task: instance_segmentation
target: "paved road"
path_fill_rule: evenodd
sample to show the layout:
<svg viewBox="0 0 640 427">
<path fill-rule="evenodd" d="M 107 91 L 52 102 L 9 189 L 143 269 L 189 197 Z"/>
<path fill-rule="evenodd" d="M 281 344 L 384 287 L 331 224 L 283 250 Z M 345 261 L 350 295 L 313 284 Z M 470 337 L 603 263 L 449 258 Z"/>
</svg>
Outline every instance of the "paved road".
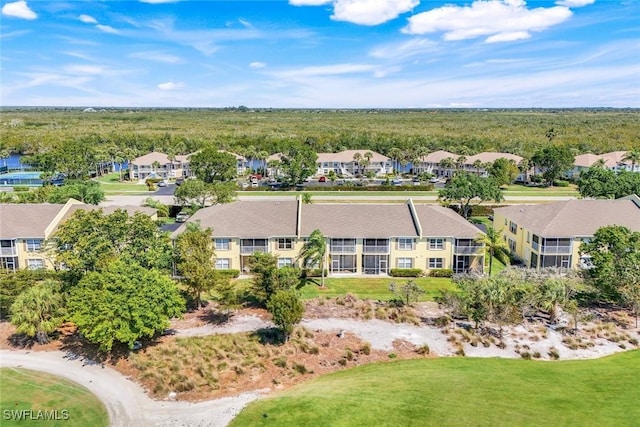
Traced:
<svg viewBox="0 0 640 427">
<path fill-rule="evenodd" d="M 347 193 L 343 195 L 324 195 L 320 193 L 313 193 L 313 200 L 318 201 L 359 202 L 394 201 L 403 202 L 410 198 L 417 202 L 435 202 L 438 196 L 432 195 L 417 195 L 407 196 L 400 193 L 396 195 L 351 195 Z M 507 196 L 505 198 L 505 204 L 534 203 L 540 203 L 574 199 L 577 197 L 569 196 Z M 276 192 L 271 195 L 241 194 L 238 197 L 239 200 L 253 200 L 260 201 L 269 200 L 278 201 L 295 199 L 300 193 Z M 107 200 L 100 204 L 104 206 L 114 206 L 131 205 L 140 206 L 148 196 L 107 196 Z M 150 196 L 164 204 L 173 204 L 174 200 L 173 196 L 167 195 L 154 195 Z"/>
<path fill-rule="evenodd" d="M 87 388 L 104 403 L 110 418 L 110 425 L 127 427 L 132 426 L 159 426 L 163 427 L 184 426 L 226 426 L 245 405 L 261 396 L 260 392 L 251 392 L 232 397 L 194 403 L 179 401 L 155 401 L 148 397 L 140 386 L 109 367 L 98 364 L 91 364 L 78 358 L 73 358 L 62 352 L 38 352 L 1 350 L 0 355 L 0 367 L 20 367 L 45 372 L 66 378 Z"/>
</svg>

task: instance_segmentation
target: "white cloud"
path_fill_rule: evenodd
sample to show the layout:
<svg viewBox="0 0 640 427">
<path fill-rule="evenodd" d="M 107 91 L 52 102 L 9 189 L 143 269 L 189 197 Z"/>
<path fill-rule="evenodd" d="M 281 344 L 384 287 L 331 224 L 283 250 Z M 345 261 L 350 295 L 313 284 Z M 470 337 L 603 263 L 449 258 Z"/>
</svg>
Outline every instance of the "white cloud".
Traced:
<svg viewBox="0 0 640 427">
<path fill-rule="evenodd" d="M 556 1 L 557 5 L 571 8 L 582 7 L 595 3 L 595 0 L 560 0 Z"/>
<path fill-rule="evenodd" d="M 439 45 L 434 41 L 424 38 L 414 38 L 401 43 L 391 43 L 378 46 L 373 49 L 369 52 L 369 55 L 375 58 L 384 59 L 399 59 L 411 57 L 417 55 L 424 55 L 438 51 Z"/>
<path fill-rule="evenodd" d="M 249 65 L 249 67 L 254 68 L 262 68 L 266 67 L 266 63 L 257 61 L 253 62 L 252 61 Z"/>
<path fill-rule="evenodd" d="M 524 0 L 492 0 L 484 1 L 476 0 L 469 6 L 461 6 L 449 5 L 414 15 L 408 19 L 409 23 L 402 31 L 407 34 L 423 34 L 437 32 L 444 32 L 444 40 L 460 40 L 488 36 L 487 42 L 507 41 L 518 40 L 530 37 L 530 31 L 539 32 L 565 21 L 572 16 L 572 12 L 566 7 L 562 6 L 528 9 Z"/>
<path fill-rule="evenodd" d="M 157 87 L 159 89 L 165 91 L 173 90 L 182 88 L 185 86 L 184 83 L 178 82 L 168 81 L 170 82 L 166 82 L 158 84 Z"/>
<path fill-rule="evenodd" d="M 79 16 L 79 20 L 84 23 L 91 24 L 98 24 L 98 21 L 94 18 L 93 17 L 88 15 L 83 14 Z"/>
<path fill-rule="evenodd" d="M 144 51 L 140 52 L 135 52 L 128 55 L 129 57 L 134 58 L 141 59 L 149 61 L 165 63 L 174 64 L 183 63 L 184 59 L 178 56 L 170 54 L 160 51 Z"/>
<path fill-rule="evenodd" d="M 99 75 L 104 73 L 104 68 L 100 66 L 92 65 L 70 65 L 63 68 L 68 74 L 77 75 Z"/>
<path fill-rule="evenodd" d="M 334 0 L 289 0 L 289 4 L 296 6 L 317 6 L 327 4 L 332 2 Z"/>
<path fill-rule="evenodd" d="M 19 1 L 10 3 L 6 3 L 1 9 L 2 15 L 14 17 L 23 19 L 32 20 L 37 19 L 37 14 L 30 9 L 27 4 L 24 0 Z"/>
<path fill-rule="evenodd" d="M 97 23 L 96 28 L 103 32 L 111 34 L 117 34 L 120 32 L 119 31 L 108 25 L 98 24 Z"/>
<path fill-rule="evenodd" d="M 335 0 L 334 5 L 334 13 L 330 16 L 333 20 L 350 22 L 355 24 L 372 26 L 381 24 L 390 20 L 394 19 L 401 14 L 409 11 L 419 4 L 419 0 Z"/>
</svg>

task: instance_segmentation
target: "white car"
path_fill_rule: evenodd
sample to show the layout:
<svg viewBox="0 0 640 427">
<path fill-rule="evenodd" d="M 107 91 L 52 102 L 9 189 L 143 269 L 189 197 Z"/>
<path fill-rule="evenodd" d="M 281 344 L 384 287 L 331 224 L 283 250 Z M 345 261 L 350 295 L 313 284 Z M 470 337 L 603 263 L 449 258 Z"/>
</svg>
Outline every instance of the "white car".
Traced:
<svg viewBox="0 0 640 427">
<path fill-rule="evenodd" d="M 177 214 L 175 220 L 177 222 L 183 223 L 184 222 L 189 218 L 189 214 L 185 212 L 181 212 Z"/>
</svg>

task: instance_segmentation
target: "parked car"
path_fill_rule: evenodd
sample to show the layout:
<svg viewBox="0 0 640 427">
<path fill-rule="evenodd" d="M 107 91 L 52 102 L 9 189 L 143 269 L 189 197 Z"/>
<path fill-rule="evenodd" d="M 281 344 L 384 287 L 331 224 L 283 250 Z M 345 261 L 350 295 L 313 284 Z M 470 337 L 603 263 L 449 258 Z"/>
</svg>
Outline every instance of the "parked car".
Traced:
<svg viewBox="0 0 640 427">
<path fill-rule="evenodd" d="M 430 178 L 429 182 L 432 183 L 438 183 L 439 181 L 440 180 L 436 177 L 431 177 L 433 178 Z"/>
<path fill-rule="evenodd" d="M 176 221 L 177 222 L 182 223 L 186 221 L 189 217 L 189 214 L 186 212 L 181 212 L 177 214 L 175 219 Z"/>
<path fill-rule="evenodd" d="M 326 182 L 326 180 L 327 180 L 325 176 L 320 176 L 322 177 L 319 177 L 318 181 L 321 182 Z"/>
<path fill-rule="evenodd" d="M 182 184 L 183 182 L 184 184 L 184 178 L 178 178 L 175 183 L 178 186 Z"/>
<path fill-rule="evenodd" d="M 166 181 L 162 180 L 164 181 L 159 181 L 157 184 L 158 187 L 166 187 L 167 185 Z"/>
</svg>

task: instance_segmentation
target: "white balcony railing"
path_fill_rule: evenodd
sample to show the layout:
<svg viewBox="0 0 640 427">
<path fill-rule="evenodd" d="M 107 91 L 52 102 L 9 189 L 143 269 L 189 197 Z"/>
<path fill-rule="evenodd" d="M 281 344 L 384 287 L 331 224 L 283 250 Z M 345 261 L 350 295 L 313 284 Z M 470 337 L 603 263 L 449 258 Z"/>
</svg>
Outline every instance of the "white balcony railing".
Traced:
<svg viewBox="0 0 640 427">
<path fill-rule="evenodd" d="M 542 246 L 540 252 L 540 253 L 545 254 L 568 254 L 572 253 L 571 246 Z"/>
<path fill-rule="evenodd" d="M 335 254 L 346 253 L 356 253 L 356 246 L 354 245 L 330 245 L 330 252 Z"/>
<path fill-rule="evenodd" d="M 0 250 L 0 256 L 17 256 L 17 248 L 15 247 L 1 247 Z"/>
</svg>

